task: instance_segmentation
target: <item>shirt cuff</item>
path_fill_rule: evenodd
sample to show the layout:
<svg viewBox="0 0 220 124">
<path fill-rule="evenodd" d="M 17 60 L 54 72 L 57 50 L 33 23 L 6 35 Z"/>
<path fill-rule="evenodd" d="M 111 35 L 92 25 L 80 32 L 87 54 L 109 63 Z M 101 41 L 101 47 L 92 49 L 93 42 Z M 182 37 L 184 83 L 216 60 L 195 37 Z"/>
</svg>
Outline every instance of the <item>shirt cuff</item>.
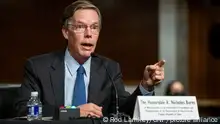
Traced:
<svg viewBox="0 0 220 124">
<path fill-rule="evenodd" d="M 140 91 L 141 91 L 142 95 L 147 96 L 152 96 L 154 92 L 154 90 L 150 91 L 146 90 L 140 83 L 139 87 Z"/>
</svg>

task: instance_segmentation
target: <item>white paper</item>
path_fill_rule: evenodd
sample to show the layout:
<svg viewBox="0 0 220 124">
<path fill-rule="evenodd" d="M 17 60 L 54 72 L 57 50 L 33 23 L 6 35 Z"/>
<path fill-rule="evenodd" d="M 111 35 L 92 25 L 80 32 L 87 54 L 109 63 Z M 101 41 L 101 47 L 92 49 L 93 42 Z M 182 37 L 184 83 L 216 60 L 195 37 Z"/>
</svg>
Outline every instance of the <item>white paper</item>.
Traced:
<svg viewBox="0 0 220 124">
<path fill-rule="evenodd" d="M 136 120 L 198 120 L 199 118 L 198 108 L 196 98 L 195 96 L 138 96 L 137 99 L 134 111 L 133 119 Z"/>
<path fill-rule="evenodd" d="M 139 109 L 140 111 L 138 100 L 136 100 L 136 102 L 135 106 L 133 119 L 136 120 L 140 120 L 140 113 Z"/>
</svg>

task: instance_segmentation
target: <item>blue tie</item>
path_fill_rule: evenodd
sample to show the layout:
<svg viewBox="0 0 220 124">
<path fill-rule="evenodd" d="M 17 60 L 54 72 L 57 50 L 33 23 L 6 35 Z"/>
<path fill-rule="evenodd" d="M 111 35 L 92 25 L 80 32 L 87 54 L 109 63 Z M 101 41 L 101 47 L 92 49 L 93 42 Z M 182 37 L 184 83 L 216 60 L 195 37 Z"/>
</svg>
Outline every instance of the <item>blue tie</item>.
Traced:
<svg viewBox="0 0 220 124">
<path fill-rule="evenodd" d="M 74 106 L 78 106 L 84 104 L 86 104 L 86 94 L 85 87 L 84 76 L 85 70 L 83 66 L 81 64 L 80 66 L 77 70 L 77 75 L 74 88 L 74 92 L 72 101 L 72 105 Z"/>
</svg>

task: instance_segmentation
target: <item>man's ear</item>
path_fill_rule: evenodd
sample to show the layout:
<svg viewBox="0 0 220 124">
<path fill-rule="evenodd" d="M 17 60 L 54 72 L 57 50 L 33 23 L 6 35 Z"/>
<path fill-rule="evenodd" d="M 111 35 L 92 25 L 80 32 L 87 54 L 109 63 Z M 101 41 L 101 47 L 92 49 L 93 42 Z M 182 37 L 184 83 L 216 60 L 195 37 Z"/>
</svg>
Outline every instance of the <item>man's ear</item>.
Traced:
<svg viewBox="0 0 220 124">
<path fill-rule="evenodd" d="M 67 29 L 63 27 L 62 29 L 62 33 L 64 37 L 64 38 L 68 40 L 68 30 Z"/>
</svg>

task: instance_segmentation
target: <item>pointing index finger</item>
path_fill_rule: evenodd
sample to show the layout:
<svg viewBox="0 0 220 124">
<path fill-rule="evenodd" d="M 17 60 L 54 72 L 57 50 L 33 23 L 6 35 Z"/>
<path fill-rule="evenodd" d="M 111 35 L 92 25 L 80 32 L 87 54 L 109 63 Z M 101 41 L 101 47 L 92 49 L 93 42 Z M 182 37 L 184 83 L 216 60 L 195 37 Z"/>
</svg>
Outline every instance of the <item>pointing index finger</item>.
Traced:
<svg viewBox="0 0 220 124">
<path fill-rule="evenodd" d="M 155 64 L 153 65 L 161 67 L 165 64 L 165 60 L 161 60 Z"/>
</svg>

